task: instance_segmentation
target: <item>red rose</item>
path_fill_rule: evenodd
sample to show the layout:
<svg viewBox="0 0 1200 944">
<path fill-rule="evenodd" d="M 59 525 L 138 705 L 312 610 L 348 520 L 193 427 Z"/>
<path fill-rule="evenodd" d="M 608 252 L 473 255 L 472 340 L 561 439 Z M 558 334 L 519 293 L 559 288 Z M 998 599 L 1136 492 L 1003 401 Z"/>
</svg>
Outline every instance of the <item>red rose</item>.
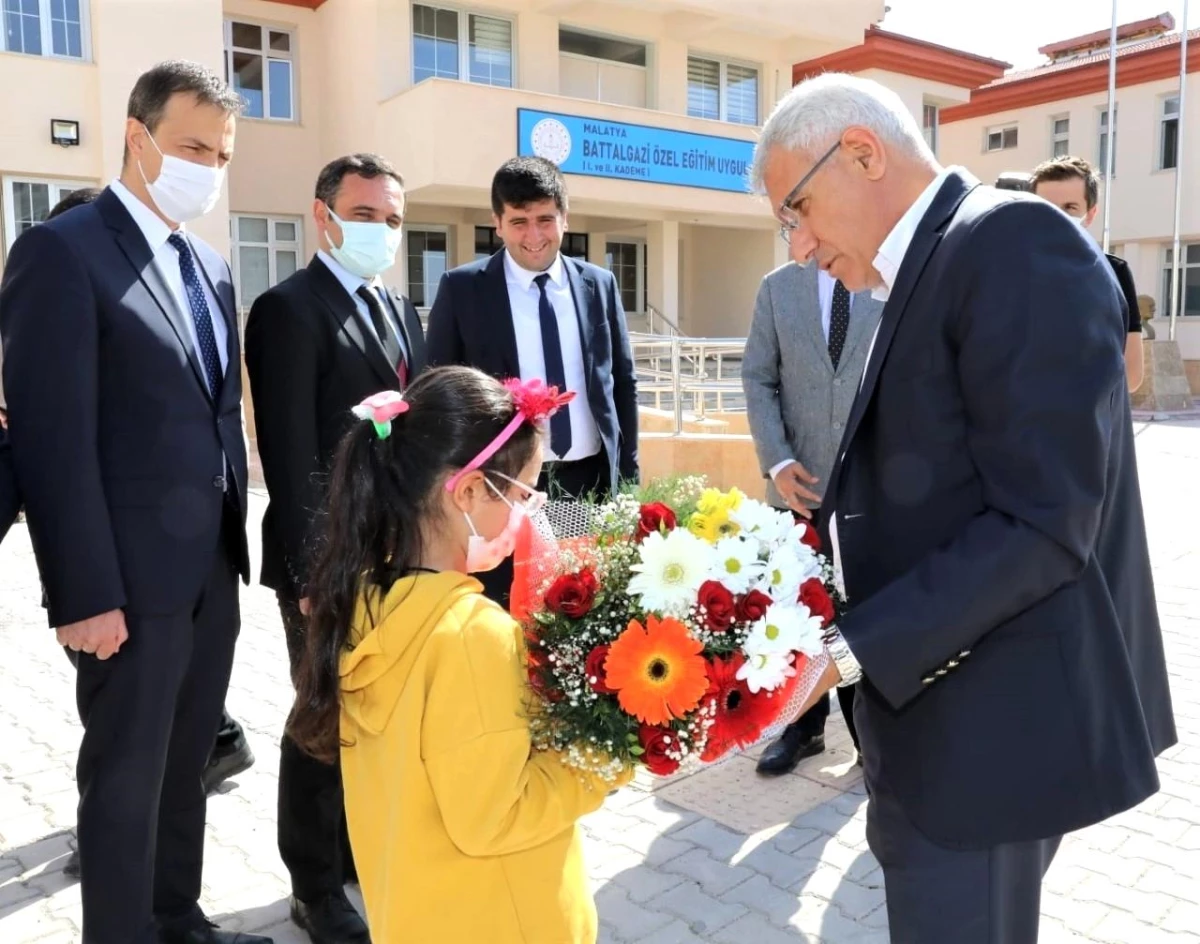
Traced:
<svg viewBox="0 0 1200 944">
<path fill-rule="evenodd" d="M 807 580 L 800 587 L 798 598 L 798 602 L 807 607 L 813 616 L 819 616 L 822 620 L 822 627 L 828 626 L 834 620 L 834 605 L 832 599 L 820 579 L 815 577 Z"/>
<path fill-rule="evenodd" d="M 641 760 L 651 773 L 660 776 L 669 776 L 678 770 L 681 761 L 668 755 L 668 749 L 678 751 L 678 738 L 672 729 L 643 724 L 639 728 L 639 741 L 644 751 Z"/>
<path fill-rule="evenodd" d="M 615 690 L 607 686 L 604 664 L 609 652 L 609 645 L 599 645 L 594 648 L 588 656 L 585 663 L 585 674 L 589 685 L 597 694 L 614 694 Z"/>
<path fill-rule="evenodd" d="M 673 530 L 677 524 L 677 518 L 675 513 L 668 505 L 658 502 L 641 505 L 635 539 L 639 543 L 652 533 Z"/>
<path fill-rule="evenodd" d="M 801 542 L 809 547 L 816 553 L 821 553 L 822 547 L 818 531 L 810 522 L 805 521 L 796 526 L 804 528 L 801 538 Z"/>
<path fill-rule="evenodd" d="M 763 617 L 768 607 L 772 605 L 773 601 L 768 595 L 758 590 L 753 590 L 738 600 L 736 614 L 739 622 L 755 622 Z"/>
<path fill-rule="evenodd" d="M 703 583 L 699 589 L 698 596 L 699 605 L 704 608 L 705 622 L 708 629 L 715 632 L 723 632 L 729 629 L 736 617 L 736 608 L 733 594 L 719 582 L 710 580 Z"/>
<path fill-rule="evenodd" d="M 550 587 L 545 596 L 545 604 L 551 610 L 573 619 L 579 619 L 587 615 L 592 609 L 599 586 L 594 573 L 588 568 L 577 573 L 560 576 Z"/>
</svg>

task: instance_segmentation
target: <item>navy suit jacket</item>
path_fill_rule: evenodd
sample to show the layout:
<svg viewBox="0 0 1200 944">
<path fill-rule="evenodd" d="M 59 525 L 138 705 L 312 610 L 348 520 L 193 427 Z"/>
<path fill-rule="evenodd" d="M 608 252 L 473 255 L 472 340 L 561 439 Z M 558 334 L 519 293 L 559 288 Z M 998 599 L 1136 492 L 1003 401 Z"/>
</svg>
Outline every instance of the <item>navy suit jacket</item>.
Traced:
<svg viewBox="0 0 1200 944">
<path fill-rule="evenodd" d="M 12 465 L 12 459 L 6 430 L 0 426 L 0 540 L 1 542 L 16 519 L 21 506 L 21 502 Z"/>
<path fill-rule="evenodd" d="M 636 378 L 626 321 L 615 279 L 609 271 L 580 260 L 563 256 L 579 323 L 588 389 L 578 392 L 590 405 L 609 464 L 614 492 L 621 481 L 638 479 L 638 411 Z M 430 314 L 427 340 L 430 365 L 463 365 L 475 367 L 501 380 L 521 376 L 517 345 L 504 268 L 504 249 L 489 257 L 444 273 Z"/>
<path fill-rule="evenodd" d="M 824 508 L 836 517 L 849 609 L 839 626 L 865 672 L 856 714 L 869 778 L 895 795 L 916 827 L 939 844 L 969 848 L 1055 836 L 1099 821 L 1142 801 L 1159 787 L 1154 756 L 1176 741 L 1140 499 L 1123 358 L 1124 311 L 1110 267 L 1094 242 L 1051 205 L 1029 195 L 998 192 L 956 170 L 943 184 L 903 258 L 827 489 Z"/>
<path fill-rule="evenodd" d="M 25 502 L 34 549 L 47 592 L 49 623 L 57 627 L 121 607 L 142 615 L 166 615 L 191 607 L 211 571 L 221 534 L 226 489 L 245 519 L 247 462 L 241 414 L 241 362 L 230 269 L 223 258 L 203 242 L 189 235 L 201 272 L 211 286 L 228 330 L 228 369 L 215 404 L 210 396 L 186 319 L 153 261 L 149 245 L 117 196 L 107 189 L 97 200 L 27 231 L 13 244 L 0 286 L 0 326 L 4 344 L 3 383 L 8 402 L 13 461 Z M 250 576 L 244 530 L 234 556 L 243 580 Z M 226 458 L 234 480 L 227 481 Z"/>
</svg>

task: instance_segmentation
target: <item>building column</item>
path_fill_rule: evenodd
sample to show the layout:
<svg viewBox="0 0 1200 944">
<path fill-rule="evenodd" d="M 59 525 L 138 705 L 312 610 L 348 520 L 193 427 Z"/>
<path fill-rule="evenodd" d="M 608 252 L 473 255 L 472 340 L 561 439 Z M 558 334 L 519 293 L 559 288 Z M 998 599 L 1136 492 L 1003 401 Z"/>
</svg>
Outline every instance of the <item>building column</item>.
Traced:
<svg viewBox="0 0 1200 944">
<path fill-rule="evenodd" d="M 451 268 L 464 265 L 474 260 L 475 223 L 471 222 L 460 222 L 450 227 L 452 244 L 450 248 Z"/>
<path fill-rule="evenodd" d="M 679 302 L 679 252 L 680 238 L 678 221 L 662 221 L 647 223 L 647 292 L 649 304 L 686 332 L 686 326 L 682 323 Z"/>
<path fill-rule="evenodd" d="M 588 230 L 588 262 L 602 268 L 607 268 L 607 233 Z"/>
<path fill-rule="evenodd" d="M 782 266 L 791 260 L 791 256 L 790 247 L 779 238 L 776 238 L 773 243 L 774 257 L 774 269 Z"/>
</svg>

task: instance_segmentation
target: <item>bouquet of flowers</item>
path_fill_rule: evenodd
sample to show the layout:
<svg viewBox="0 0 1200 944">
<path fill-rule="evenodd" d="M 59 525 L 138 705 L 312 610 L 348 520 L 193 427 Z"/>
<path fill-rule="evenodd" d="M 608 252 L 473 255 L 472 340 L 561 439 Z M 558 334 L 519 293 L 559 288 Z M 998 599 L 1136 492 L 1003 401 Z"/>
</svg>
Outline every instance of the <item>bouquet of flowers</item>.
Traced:
<svg viewBox="0 0 1200 944">
<path fill-rule="evenodd" d="M 551 503 L 518 545 L 512 609 L 525 626 L 530 684 L 537 697 L 530 713 L 535 748 L 560 750 L 569 764 L 612 780 L 629 762 L 644 766 L 653 774 L 667 776 L 734 755 L 773 735 L 797 716 L 827 663 L 820 632 L 836 617 L 832 567 L 821 554 L 815 529 L 737 491 L 709 489 L 701 477 L 661 480 L 605 503 Z"/>
</svg>

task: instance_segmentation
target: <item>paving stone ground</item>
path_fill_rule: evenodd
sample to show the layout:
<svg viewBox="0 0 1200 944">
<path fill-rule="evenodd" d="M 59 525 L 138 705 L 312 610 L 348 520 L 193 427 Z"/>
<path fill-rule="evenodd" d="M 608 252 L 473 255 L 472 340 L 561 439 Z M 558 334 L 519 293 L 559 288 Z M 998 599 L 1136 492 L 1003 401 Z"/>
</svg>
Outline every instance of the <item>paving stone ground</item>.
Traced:
<svg viewBox="0 0 1200 944">
<path fill-rule="evenodd" d="M 865 842 L 865 792 L 840 718 L 835 713 L 828 732 L 829 751 L 775 782 L 756 778 L 750 757 L 680 780 L 655 784 L 639 781 L 585 821 L 590 867 L 606 944 L 886 944 L 888 937 L 882 876 Z M 1161 617 L 1164 625 L 1181 743 L 1161 758 L 1162 791 L 1135 810 L 1068 838 L 1047 876 L 1042 941 L 1112 944 L 1189 944 L 1200 941 L 1200 505 L 1196 497 L 1200 458 L 1200 422 L 1138 424 L 1138 447 Z M 73 767 L 79 735 L 70 666 L 45 627 L 26 529 L 17 525 L 0 552 L 0 944 L 79 940 L 80 892 L 60 871 L 72 846 L 76 800 Z M 273 597 L 260 587 L 243 591 L 243 627 L 228 705 L 247 730 L 259 762 L 210 801 L 203 907 L 225 925 L 270 933 L 278 944 L 301 944 L 306 939 L 287 921 L 287 877 L 276 851 L 275 808 L 279 732 L 291 698 L 281 628 Z M 254 496 L 252 534 L 266 502 Z"/>
</svg>

